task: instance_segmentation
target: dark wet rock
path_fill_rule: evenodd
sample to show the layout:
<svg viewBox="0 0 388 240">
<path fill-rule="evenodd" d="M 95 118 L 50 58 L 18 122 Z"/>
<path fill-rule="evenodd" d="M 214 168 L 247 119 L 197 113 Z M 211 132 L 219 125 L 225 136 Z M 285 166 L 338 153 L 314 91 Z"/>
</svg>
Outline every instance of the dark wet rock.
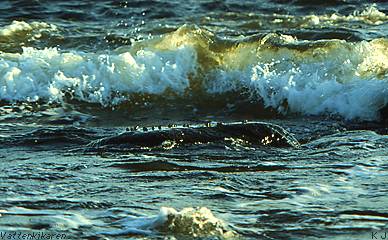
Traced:
<svg viewBox="0 0 388 240">
<path fill-rule="evenodd" d="M 169 141 L 179 145 L 218 142 L 224 142 L 228 139 L 240 139 L 253 145 L 262 146 L 267 145 L 273 147 L 300 147 L 299 143 L 293 136 L 280 126 L 274 124 L 259 122 L 246 122 L 242 123 L 212 124 L 210 123 L 205 126 L 181 127 L 171 128 L 171 126 L 157 130 L 145 132 L 141 131 L 125 132 L 117 135 L 104 138 L 91 142 L 88 146 L 93 148 L 108 147 L 141 147 L 156 147 L 160 146 Z"/>
</svg>

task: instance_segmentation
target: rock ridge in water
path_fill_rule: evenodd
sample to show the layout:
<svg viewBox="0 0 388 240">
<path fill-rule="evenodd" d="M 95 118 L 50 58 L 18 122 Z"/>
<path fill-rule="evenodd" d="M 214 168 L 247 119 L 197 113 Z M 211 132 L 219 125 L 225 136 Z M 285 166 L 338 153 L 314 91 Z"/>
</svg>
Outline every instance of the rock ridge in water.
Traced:
<svg viewBox="0 0 388 240">
<path fill-rule="evenodd" d="M 88 146 L 92 148 L 107 148 L 111 147 L 136 148 L 147 148 L 160 147 L 168 142 L 172 142 L 176 145 L 199 144 L 203 144 L 215 142 L 225 142 L 229 139 L 239 139 L 254 146 L 287 147 L 292 147 L 296 148 L 300 147 L 299 142 L 288 132 L 283 128 L 277 125 L 263 122 L 243 122 L 241 123 L 218 123 L 216 124 L 208 123 L 203 126 L 192 126 L 185 125 L 181 127 L 174 127 L 172 124 L 167 127 L 148 128 L 144 127 L 139 130 L 134 128 L 129 131 L 116 135 L 107 137 L 91 142 Z"/>
</svg>

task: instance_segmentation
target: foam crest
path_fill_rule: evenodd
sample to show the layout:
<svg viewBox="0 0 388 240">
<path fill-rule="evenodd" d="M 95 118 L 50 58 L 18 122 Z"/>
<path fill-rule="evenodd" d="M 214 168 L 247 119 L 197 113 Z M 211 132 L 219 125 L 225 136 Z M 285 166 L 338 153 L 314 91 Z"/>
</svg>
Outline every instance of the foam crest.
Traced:
<svg viewBox="0 0 388 240">
<path fill-rule="evenodd" d="M 59 29 L 54 24 L 50 24 L 43 22 L 33 22 L 29 23 L 22 21 L 18 21 L 14 20 L 11 24 L 1 27 L 0 28 L 0 37 L 15 37 L 23 35 L 32 34 L 33 38 L 40 38 L 43 31 L 56 31 Z"/>
<path fill-rule="evenodd" d="M 328 23 L 329 24 L 335 24 L 343 22 L 361 22 L 366 24 L 375 25 L 380 25 L 385 23 L 388 21 L 388 17 L 385 13 L 380 11 L 375 4 L 373 4 L 368 6 L 364 10 L 360 11 L 356 11 L 349 15 L 341 15 L 334 13 L 330 15 L 308 15 L 302 18 L 306 20 L 306 24 L 315 25 Z"/>
<path fill-rule="evenodd" d="M 378 119 L 378 110 L 388 103 L 387 90 L 388 85 L 387 70 L 388 55 L 385 49 L 387 45 L 386 40 L 380 39 L 369 42 L 352 43 L 336 40 L 326 42 L 321 45 L 304 47 L 302 41 L 293 48 L 277 48 L 260 46 L 254 52 L 234 53 L 228 58 L 236 62 L 251 58 L 251 64 L 239 69 L 222 67 L 213 72 L 215 81 L 208 81 L 208 91 L 212 93 L 220 93 L 230 91 L 245 91 L 250 93 L 252 99 L 261 100 L 268 107 L 274 108 L 281 112 L 290 112 L 308 115 L 337 114 L 349 119 L 359 118 L 364 119 Z M 231 66 L 227 62 L 224 66 Z"/>
<path fill-rule="evenodd" d="M 224 238 L 230 238 L 238 236 L 233 231 L 228 229 L 227 225 L 221 220 L 215 217 L 209 209 L 204 207 L 198 208 L 185 208 L 180 211 L 178 211 L 172 208 L 162 207 L 158 215 L 154 217 L 142 218 L 132 218 L 132 217 L 121 220 L 121 222 L 125 229 L 121 231 L 117 231 L 106 233 L 104 234 L 112 235 L 135 234 L 147 235 L 154 234 L 157 232 L 167 235 L 178 236 L 201 237 L 207 237 L 214 236 Z"/>
<path fill-rule="evenodd" d="M 84 101 L 100 103 L 104 105 L 115 105 L 125 98 L 126 94 L 135 93 L 161 94 L 168 89 L 180 94 L 189 86 L 189 74 L 194 71 L 196 60 L 196 53 L 190 47 L 182 47 L 174 50 L 156 52 L 145 50 L 139 50 L 134 56 L 128 52 L 110 55 L 78 52 L 61 53 L 55 48 L 40 50 L 29 48 L 23 48 L 23 54 L 10 54 L 6 53 L 0 54 L 0 98 L 5 100 L 18 101 L 36 101 L 43 98 L 52 101 L 62 101 L 66 93 L 73 98 Z"/>
<path fill-rule="evenodd" d="M 202 207 L 197 209 L 193 208 L 186 208 L 179 212 L 172 208 L 161 208 L 158 218 L 158 222 L 162 224 L 156 227 L 162 231 L 164 231 L 179 234 L 189 235 L 194 237 L 217 236 L 227 237 L 231 237 L 235 234 L 231 231 L 227 230 L 225 223 L 221 220 L 215 217 L 211 211 L 208 208 Z"/>
</svg>

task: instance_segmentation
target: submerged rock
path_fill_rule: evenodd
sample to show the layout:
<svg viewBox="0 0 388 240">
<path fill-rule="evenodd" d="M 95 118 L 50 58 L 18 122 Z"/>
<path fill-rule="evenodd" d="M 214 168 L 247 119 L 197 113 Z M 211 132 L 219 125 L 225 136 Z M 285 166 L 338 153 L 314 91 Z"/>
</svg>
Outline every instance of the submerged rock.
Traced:
<svg viewBox="0 0 388 240">
<path fill-rule="evenodd" d="M 281 127 L 274 124 L 259 122 L 245 122 L 241 123 L 207 124 L 204 126 L 200 126 L 168 128 L 162 128 L 154 130 L 125 132 L 118 135 L 107 137 L 92 142 L 87 146 L 96 148 L 105 147 L 129 147 L 133 148 L 140 147 L 156 147 L 161 146 L 167 142 L 173 142 L 178 145 L 191 144 L 196 144 L 216 142 L 223 142 L 229 139 L 240 139 L 250 144 L 260 146 L 283 147 L 292 147 L 297 148 L 301 145 L 291 134 Z"/>
</svg>

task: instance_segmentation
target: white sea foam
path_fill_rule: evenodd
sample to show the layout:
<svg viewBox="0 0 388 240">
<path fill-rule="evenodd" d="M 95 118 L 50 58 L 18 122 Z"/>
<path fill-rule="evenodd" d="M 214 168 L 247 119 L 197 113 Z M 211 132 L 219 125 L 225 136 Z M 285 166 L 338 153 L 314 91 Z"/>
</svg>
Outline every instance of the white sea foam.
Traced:
<svg viewBox="0 0 388 240">
<path fill-rule="evenodd" d="M 34 38 L 40 38 L 43 31 L 56 31 L 59 29 L 54 24 L 50 24 L 43 22 L 33 22 L 29 23 L 22 21 L 18 21 L 14 20 L 11 24 L 1 27 L 0 28 L 0 37 L 14 37 L 19 34 L 33 33 L 32 36 Z"/>
<path fill-rule="evenodd" d="M 193 72 L 196 65 L 196 53 L 189 47 L 182 47 L 174 50 L 155 52 L 140 49 L 134 56 L 127 52 L 116 55 L 93 54 L 78 52 L 61 53 L 56 49 L 37 50 L 32 48 L 23 48 L 23 54 L 12 54 L 4 53 L 0 54 L 0 98 L 8 100 L 36 101 L 42 98 L 54 101 L 61 101 L 65 92 L 70 92 L 76 99 L 104 104 L 117 104 L 125 94 L 138 93 L 161 94 L 169 89 L 179 93 L 183 92 L 189 85 L 188 75 Z"/>
<path fill-rule="evenodd" d="M 228 229 L 227 225 L 221 220 L 215 217 L 211 211 L 205 207 L 199 208 L 185 208 L 181 211 L 178 211 L 172 208 L 162 207 L 158 215 L 153 217 L 130 217 L 123 219 L 118 222 L 125 228 L 122 230 L 102 233 L 108 235 L 116 235 L 133 234 L 148 235 L 155 234 L 158 232 L 166 235 L 175 236 L 204 237 L 214 236 L 224 238 L 229 238 L 238 236 L 232 230 Z"/>
<path fill-rule="evenodd" d="M 261 99 L 265 105 L 277 109 L 281 112 L 293 112 L 310 115 L 329 114 L 337 114 L 349 119 L 359 118 L 364 119 L 378 119 L 378 110 L 388 103 L 388 53 L 385 47 L 387 43 L 380 44 L 376 42 L 347 43 L 343 41 L 334 41 L 327 44 L 328 48 L 317 48 L 302 54 L 298 51 L 287 49 L 281 49 L 277 52 L 270 50 L 259 50 L 254 63 L 243 69 L 232 70 L 228 69 L 222 69 L 214 72 L 213 80 L 208 82 L 208 91 L 212 93 L 219 93 L 239 89 L 250 92 L 253 98 Z M 238 58 L 244 59 L 250 57 L 242 55 Z"/>
<path fill-rule="evenodd" d="M 319 24 L 324 25 L 328 24 L 330 25 L 335 24 L 339 24 L 345 22 L 360 22 L 372 25 L 380 25 L 386 23 L 388 20 L 388 16 L 377 8 L 376 4 L 368 5 L 364 10 L 360 11 L 356 11 L 349 15 L 342 15 L 334 13 L 329 15 L 307 15 L 302 18 L 306 21 L 304 25 L 317 25 Z"/>
</svg>

